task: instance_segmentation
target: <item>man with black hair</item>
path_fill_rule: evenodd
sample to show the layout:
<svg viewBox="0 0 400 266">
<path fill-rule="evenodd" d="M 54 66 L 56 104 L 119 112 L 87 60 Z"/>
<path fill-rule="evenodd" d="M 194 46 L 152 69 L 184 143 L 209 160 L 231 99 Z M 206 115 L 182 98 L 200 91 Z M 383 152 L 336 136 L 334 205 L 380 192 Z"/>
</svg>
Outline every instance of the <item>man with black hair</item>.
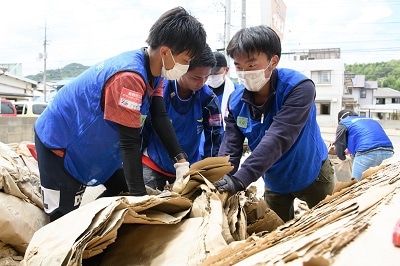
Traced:
<svg viewBox="0 0 400 266">
<path fill-rule="evenodd" d="M 339 159 L 344 160 L 346 159 L 346 148 L 351 153 L 354 158 L 352 170 L 352 177 L 360 180 L 364 171 L 371 167 L 380 165 L 384 160 L 392 157 L 394 153 L 393 146 L 391 141 L 380 124 L 376 120 L 369 118 L 360 116 L 352 110 L 345 109 L 338 112 L 338 126 L 336 132 L 336 139 L 334 143 L 335 152 Z"/>
<path fill-rule="evenodd" d="M 205 83 L 212 69 L 216 63 L 214 56 L 210 48 L 207 44 L 201 55 L 191 61 L 187 73 L 176 80 L 170 80 L 165 82 L 163 90 L 165 105 L 180 144 L 183 150 L 188 156 L 188 161 L 180 164 L 193 164 L 201 159 L 198 147 L 202 145 L 207 154 L 211 154 L 211 156 L 217 156 L 222 138 L 222 117 L 217 98 L 213 92 Z M 146 185 L 154 189 L 163 190 L 167 183 L 171 184 L 174 183 L 173 190 L 177 192 L 181 192 L 175 184 L 179 184 L 183 180 L 179 176 L 175 169 L 173 162 L 169 160 L 167 150 L 162 146 L 158 137 L 151 129 L 150 123 L 153 117 L 151 115 L 146 121 L 144 129 L 145 135 L 150 137 L 142 158 L 144 175 Z M 206 136 L 206 141 L 202 143 L 199 142 L 202 134 Z M 146 131 L 150 129 L 150 134 Z"/>
<path fill-rule="evenodd" d="M 228 104 L 229 115 L 225 120 L 226 126 L 223 140 L 219 152 L 220 156 L 230 155 L 230 161 L 234 167 L 231 173 L 214 184 L 218 190 L 233 193 L 245 189 L 253 182 L 262 176 L 265 184 L 264 198 L 272 210 L 280 216 L 284 222 L 294 217 L 293 203 L 295 198 L 303 200 L 311 208 L 332 193 L 335 183 L 333 166 L 328 158 L 327 148 L 322 138 L 316 118 L 315 96 L 316 92 L 313 81 L 301 73 L 291 69 L 277 68 L 281 54 L 281 43 L 279 37 L 274 30 L 266 26 L 262 25 L 239 30 L 230 41 L 227 48 L 227 53 L 233 60 L 241 87 L 236 88 L 230 96 Z M 251 152 L 244 162 L 239 166 L 243 150 L 243 144 L 246 138 Z"/>
<path fill-rule="evenodd" d="M 117 55 L 91 67 L 62 88 L 35 123 L 35 140 L 42 190 L 44 209 L 52 221 L 79 207 L 86 187 L 103 184 L 106 189 L 101 196 L 117 196 L 121 191 L 133 196 L 142 196 L 147 194 L 143 178 L 142 155 L 142 141 L 141 130 L 146 117 L 149 113 L 153 118 L 152 125 L 168 152 L 169 159 L 176 164 L 176 171 L 182 175 L 189 170 L 186 153 L 180 147 L 171 123 L 166 112 L 162 92 L 164 78 L 175 80 L 187 72 L 191 60 L 201 55 L 206 43 L 206 33 L 202 24 L 182 7 L 176 7 L 162 14 L 152 26 L 146 41 L 149 47 L 144 47 Z"/>
</svg>

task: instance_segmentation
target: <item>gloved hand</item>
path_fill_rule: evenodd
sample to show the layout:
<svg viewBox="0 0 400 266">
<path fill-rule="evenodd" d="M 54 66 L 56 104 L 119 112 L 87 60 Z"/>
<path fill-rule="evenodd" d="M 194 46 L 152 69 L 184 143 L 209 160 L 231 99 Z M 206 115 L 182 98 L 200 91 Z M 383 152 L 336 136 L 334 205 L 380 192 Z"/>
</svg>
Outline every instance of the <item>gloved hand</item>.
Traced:
<svg viewBox="0 0 400 266">
<path fill-rule="evenodd" d="M 245 189 L 243 185 L 239 180 L 232 176 L 227 175 L 223 175 L 225 176 L 220 180 L 214 183 L 214 185 L 220 192 L 225 191 L 227 191 L 233 194 L 234 194 L 237 192 Z"/>
<path fill-rule="evenodd" d="M 183 177 L 188 171 L 189 173 L 189 162 L 183 162 L 181 163 L 175 163 L 174 166 L 176 170 L 176 179 L 173 185 L 172 189 L 173 191 L 178 193 L 182 192 L 184 188 Z"/>
<path fill-rule="evenodd" d="M 185 174 L 189 171 L 189 162 L 183 162 L 181 163 L 175 163 L 174 166 L 176 170 L 176 180 L 182 179 Z"/>
</svg>

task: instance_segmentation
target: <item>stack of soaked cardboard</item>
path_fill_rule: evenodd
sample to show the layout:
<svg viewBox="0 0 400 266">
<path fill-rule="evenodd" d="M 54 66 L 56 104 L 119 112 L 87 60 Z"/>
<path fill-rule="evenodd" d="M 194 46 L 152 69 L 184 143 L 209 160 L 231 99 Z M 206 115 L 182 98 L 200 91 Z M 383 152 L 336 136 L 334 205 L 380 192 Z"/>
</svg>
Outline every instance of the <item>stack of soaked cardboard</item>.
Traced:
<svg viewBox="0 0 400 266">
<path fill-rule="evenodd" d="M 182 193 L 178 194 L 168 190 L 141 197 L 122 196 L 97 199 L 39 229 L 34 235 L 25 253 L 22 265 L 78 265 L 92 263 L 96 265 L 198 265 L 210 256 L 227 247 L 229 243 L 245 240 L 250 234 L 267 229 L 272 230 L 284 223 L 268 207 L 249 190 L 248 195 L 242 192 L 231 196 L 225 193 L 220 194 L 212 184 L 232 170 L 228 157 L 212 157 L 193 164 L 185 177 Z M 256 223 L 260 221 L 265 221 L 260 225 Z M 247 227 L 252 223 L 258 225 Z"/>
<path fill-rule="evenodd" d="M 226 248 L 203 261 L 203 265 L 281 265 L 285 264 L 296 265 L 330 265 L 335 262 L 335 257 L 347 244 L 358 236 L 364 230 L 368 227 L 371 218 L 377 211 L 379 206 L 383 203 L 390 201 L 399 190 L 400 170 L 400 162 L 387 162 L 380 166 L 370 169 L 363 173 L 362 180 L 358 182 L 354 179 L 344 182 L 338 182 L 333 195 L 329 196 L 305 214 L 284 224 L 273 231 L 263 235 L 251 236 L 244 241 Z"/>
<path fill-rule="evenodd" d="M 47 223 L 42 204 L 40 194 L 40 188 L 39 175 L 36 161 L 31 155 L 26 146 L 26 142 L 18 144 L 11 144 L 7 145 L 0 142 L 0 200 L 1 204 L 0 211 L 0 265 L 19 265 L 19 261 L 21 261 L 28 245 L 33 235 L 36 231 Z"/>
<path fill-rule="evenodd" d="M 329 265 L 340 250 L 368 226 L 369 219 L 375 212 L 377 206 L 394 192 L 399 185 L 400 163 L 396 162 L 386 164 L 364 173 L 362 181 L 357 182 L 353 179 L 343 182 L 338 182 L 333 195 L 328 197 L 315 207 L 285 224 L 267 205 L 262 199 L 257 198 L 256 187 L 250 187 L 247 191 L 230 195 L 218 192 L 212 184 L 232 170 L 228 157 L 207 158 L 192 165 L 184 180 L 181 194 L 169 190 L 153 191 L 147 196 L 140 197 L 120 196 L 97 199 L 47 225 L 41 206 L 37 168 L 28 168 L 29 163 L 19 161 L 25 156 L 8 151 L 2 154 L 0 165 L 2 174 L 0 195 L 10 199 L 2 200 L 2 213 L 0 217 L 2 228 L 0 235 L 0 264 L 14 265 L 40 265 L 239 265 L 300 263 L 313 265 Z M 7 207 L 3 209 L 3 202 L 7 202 Z M 2 225 L 9 225 L 6 231 Z"/>
</svg>

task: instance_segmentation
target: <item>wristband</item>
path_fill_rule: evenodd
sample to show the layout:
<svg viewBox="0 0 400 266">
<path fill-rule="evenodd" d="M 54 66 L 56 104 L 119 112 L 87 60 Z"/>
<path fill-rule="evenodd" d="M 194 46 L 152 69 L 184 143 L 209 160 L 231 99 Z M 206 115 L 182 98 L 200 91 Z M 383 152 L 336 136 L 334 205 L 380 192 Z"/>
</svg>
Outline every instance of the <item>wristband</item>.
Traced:
<svg viewBox="0 0 400 266">
<path fill-rule="evenodd" d="M 182 152 L 180 153 L 174 157 L 173 158 L 174 163 L 178 163 L 181 159 L 186 159 L 184 160 L 188 161 L 188 157 L 186 153 L 184 152 Z"/>
</svg>

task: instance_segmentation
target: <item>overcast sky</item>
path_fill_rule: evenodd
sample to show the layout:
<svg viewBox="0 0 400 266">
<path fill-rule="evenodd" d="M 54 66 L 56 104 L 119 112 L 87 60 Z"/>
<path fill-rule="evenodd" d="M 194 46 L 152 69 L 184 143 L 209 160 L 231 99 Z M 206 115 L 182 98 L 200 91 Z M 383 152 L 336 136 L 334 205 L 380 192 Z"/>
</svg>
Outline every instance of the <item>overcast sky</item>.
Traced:
<svg viewBox="0 0 400 266">
<path fill-rule="evenodd" d="M 90 65 L 125 51 L 135 49 L 146 45 L 145 41 L 149 29 L 156 19 L 165 11 L 176 6 L 183 6 L 203 23 L 208 35 L 208 42 L 213 49 L 222 48 L 224 35 L 225 1 L 209 0 L 198 1 L 160 0 L 13 0 L 1 5 L 0 16 L 2 23 L 0 30 L 0 63 L 21 63 L 23 68 L 23 76 L 40 73 L 45 68 L 39 53 L 44 53 L 45 27 L 47 44 L 47 69 L 61 68 L 70 63 Z M 400 59 L 400 1 L 396 0 L 302 0 L 283 0 L 287 6 L 285 32 L 282 42 L 283 52 L 289 52 L 295 50 L 323 48 L 340 48 L 344 60 L 347 64 L 378 62 Z M 260 0 L 247 0 L 247 17 L 246 26 L 260 25 Z M 231 37 L 241 26 L 241 0 L 232 0 Z"/>
</svg>

